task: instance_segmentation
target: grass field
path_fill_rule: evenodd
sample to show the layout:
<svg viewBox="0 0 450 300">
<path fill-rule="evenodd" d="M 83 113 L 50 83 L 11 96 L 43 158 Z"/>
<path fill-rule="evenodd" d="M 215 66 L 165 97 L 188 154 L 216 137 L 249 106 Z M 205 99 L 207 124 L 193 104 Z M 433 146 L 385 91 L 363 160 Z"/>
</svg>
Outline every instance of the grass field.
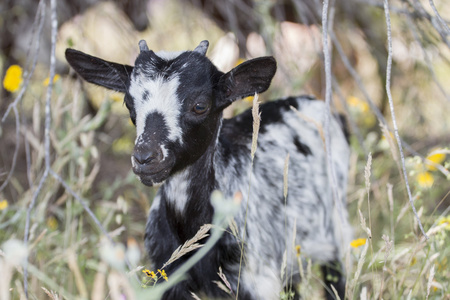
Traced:
<svg viewBox="0 0 450 300">
<path fill-rule="evenodd" d="M 49 76 L 52 64 L 39 61 L 29 79 L 32 63 L 24 61 L 11 68 L 4 56 L 0 57 L 0 69 L 4 77 L 0 105 L 0 219 L 0 299 L 26 299 L 25 289 L 30 299 L 156 299 L 164 285 L 153 286 L 156 281 L 168 284 L 176 280 L 165 276 L 164 270 L 151 270 L 143 244 L 147 213 L 156 190 L 143 186 L 132 173 L 130 159 L 135 137 L 135 130 L 122 103 L 122 96 L 83 84 L 64 65 L 62 53 L 69 46 L 112 60 L 131 63 L 138 50 L 137 41 L 144 37 L 152 49 L 191 49 L 207 37 L 211 43 L 210 55 L 225 67 L 237 63 L 239 54 L 225 33 L 198 11 L 181 5 L 176 1 L 169 1 L 170 5 L 156 7 L 159 13 L 152 15 L 152 27 L 143 32 L 131 31 L 127 19 L 119 26 L 115 20 L 122 17 L 114 7 L 106 6 L 87 12 L 75 25 L 68 22 L 59 27 L 55 51 L 57 75 L 49 88 Z M 330 40 L 333 44 L 333 107 L 346 113 L 350 122 L 352 151 L 348 187 L 348 210 L 354 230 L 354 239 L 345 258 L 347 275 L 347 299 L 450 299 L 450 86 L 450 47 L 426 20 L 412 20 L 391 8 L 393 68 L 390 87 L 399 135 L 403 140 L 406 173 L 412 199 L 428 239 L 423 236 L 411 207 L 385 86 L 370 45 L 360 31 L 336 20 Z M 271 22 L 266 30 L 273 44 L 261 47 L 261 40 L 254 35 L 249 47 L 254 53 L 275 54 L 279 70 L 269 91 L 259 97 L 264 101 L 284 96 L 308 93 L 323 99 L 325 89 L 321 47 L 321 27 Z M 303 275 L 300 292 L 304 299 L 316 299 L 322 295 L 320 268 L 303 256 L 299 247 L 299 270 Z M 374 7 L 374 31 L 387 32 L 383 7 Z M 244 99 L 227 111 L 227 115 L 234 115 L 251 106 L 251 102 Z M 450 18 L 449 8 L 442 1 L 436 4 L 443 17 Z M 374 111 L 372 105 L 381 109 L 386 125 Z M 393 1 L 394 8 L 405 8 L 406 3 Z M 290 293 L 280 292 L 280 299 L 290 299 Z M 100 12 L 106 8 L 110 14 L 102 17 Z M 347 55 L 353 74 L 342 55 Z M 104 27 L 113 32 L 105 38 Z M 228 57 L 228 62 L 219 61 L 219 57 Z M 95 219 L 85 208 L 90 207 Z M 17 105 L 9 106 L 17 99 Z"/>
</svg>

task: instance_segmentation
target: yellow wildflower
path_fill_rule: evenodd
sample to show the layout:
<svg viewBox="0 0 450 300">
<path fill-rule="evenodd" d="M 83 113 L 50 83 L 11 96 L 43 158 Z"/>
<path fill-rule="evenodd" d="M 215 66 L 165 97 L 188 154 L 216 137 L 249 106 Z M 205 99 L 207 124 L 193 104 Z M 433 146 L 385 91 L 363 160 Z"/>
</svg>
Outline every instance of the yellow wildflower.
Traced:
<svg viewBox="0 0 450 300">
<path fill-rule="evenodd" d="M 58 223 L 57 219 L 53 216 L 49 216 L 51 217 L 47 218 L 47 227 L 52 230 L 56 230 L 58 227 Z"/>
<path fill-rule="evenodd" d="M 360 239 L 353 240 L 350 244 L 351 247 L 356 248 L 357 248 L 366 244 L 366 239 L 362 238 L 358 238 Z"/>
<path fill-rule="evenodd" d="M 389 136 L 391 140 L 395 140 L 395 136 L 394 133 L 390 132 L 388 132 Z M 383 132 L 383 134 L 381 138 L 381 140 L 386 140 L 387 138 L 385 134 L 387 133 Z"/>
<path fill-rule="evenodd" d="M 156 275 L 154 272 L 155 271 L 151 271 L 147 269 L 144 269 L 142 272 L 146 274 L 147 276 L 153 278 L 151 279 L 156 279 L 157 276 Z"/>
<path fill-rule="evenodd" d="M 369 111 L 370 109 L 370 108 L 367 102 L 360 99 L 356 97 L 352 96 L 348 98 L 347 99 L 347 104 L 351 107 L 352 107 L 358 111 L 365 113 Z"/>
<path fill-rule="evenodd" d="M 301 246 L 300 245 L 296 245 L 295 248 L 296 252 L 296 256 L 299 257 L 301 253 Z"/>
<path fill-rule="evenodd" d="M 437 271 L 439 272 L 443 272 L 447 270 L 448 268 L 448 261 L 447 257 L 442 257 L 444 258 L 440 261 L 435 261 L 435 266 L 437 266 Z"/>
<path fill-rule="evenodd" d="M 352 96 L 348 97 L 346 101 L 349 108 L 351 112 L 356 114 L 358 118 L 358 122 L 362 125 L 366 127 L 371 127 L 375 124 L 376 120 L 376 118 L 374 114 L 370 112 L 370 108 L 369 104 L 365 101 L 359 98 Z"/>
<path fill-rule="evenodd" d="M 4 200 L 0 201 L 0 210 L 3 210 L 7 208 L 8 207 L 8 203 L 7 200 Z"/>
<path fill-rule="evenodd" d="M 49 84 L 50 78 L 48 77 L 43 81 L 43 85 L 47 87 Z M 60 79 L 60 75 L 58 74 L 56 74 L 53 79 L 53 83 L 54 83 L 58 80 Z"/>
<path fill-rule="evenodd" d="M 235 67 L 243 63 L 244 61 L 245 63 L 245 59 L 241 58 L 239 58 L 236 62 Z"/>
<path fill-rule="evenodd" d="M 22 82 L 23 81 L 22 76 L 22 69 L 20 66 L 16 65 L 12 65 L 7 69 L 3 82 L 3 86 L 7 91 L 11 92 L 15 92 L 19 89 Z"/>
<path fill-rule="evenodd" d="M 123 93 L 116 92 L 112 92 L 109 94 L 109 98 L 115 102 L 120 102 L 124 101 L 124 97 Z"/>
<path fill-rule="evenodd" d="M 447 216 L 442 218 L 438 221 L 438 225 L 446 224 L 445 229 L 446 230 L 450 231 L 450 215 Z"/>
<path fill-rule="evenodd" d="M 419 186 L 426 189 L 431 187 L 433 185 L 434 181 L 433 175 L 429 172 L 422 172 L 417 175 L 417 179 Z"/>
<path fill-rule="evenodd" d="M 165 270 L 162 270 L 158 269 L 159 274 L 160 273 L 164 280 L 168 281 L 168 278 L 166 273 Z"/>
<path fill-rule="evenodd" d="M 440 164 L 445 160 L 446 156 L 444 153 L 436 153 L 427 156 L 426 159 L 436 164 Z M 436 171 L 437 169 L 435 166 L 426 161 L 426 163 L 425 161 L 428 170 L 431 171 Z"/>
<path fill-rule="evenodd" d="M 246 97 L 242 100 L 245 101 L 249 103 L 253 103 L 253 100 L 254 96 L 250 96 Z"/>
<path fill-rule="evenodd" d="M 352 96 L 348 98 L 347 99 L 347 104 L 352 107 L 356 107 L 357 106 L 359 101 L 361 101 L 356 97 Z"/>
</svg>

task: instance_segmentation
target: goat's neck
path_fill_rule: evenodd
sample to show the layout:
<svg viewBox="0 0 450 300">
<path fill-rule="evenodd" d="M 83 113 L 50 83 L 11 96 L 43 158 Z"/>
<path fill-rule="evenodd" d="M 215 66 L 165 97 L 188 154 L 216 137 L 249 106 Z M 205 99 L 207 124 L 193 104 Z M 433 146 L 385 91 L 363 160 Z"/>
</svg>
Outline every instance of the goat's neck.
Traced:
<svg viewBox="0 0 450 300">
<path fill-rule="evenodd" d="M 216 137 L 204 154 L 194 163 L 183 170 L 175 174 L 166 181 L 162 188 L 162 195 L 166 203 L 168 220 L 172 227 L 178 234 L 181 242 L 193 237 L 198 230 L 203 224 L 211 224 L 214 211 L 210 201 L 211 194 L 216 187 L 216 182 L 214 164 L 214 155 L 217 142 Z"/>
</svg>

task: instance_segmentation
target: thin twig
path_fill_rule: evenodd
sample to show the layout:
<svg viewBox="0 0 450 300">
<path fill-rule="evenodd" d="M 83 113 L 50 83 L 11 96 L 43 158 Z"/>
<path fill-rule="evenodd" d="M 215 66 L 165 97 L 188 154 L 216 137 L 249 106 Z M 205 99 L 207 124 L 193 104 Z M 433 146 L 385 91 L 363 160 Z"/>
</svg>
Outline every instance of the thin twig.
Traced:
<svg viewBox="0 0 450 300">
<path fill-rule="evenodd" d="M 444 31 L 446 31 L 445 37 L 448 37 L 446 36 L 450 35 L 450 29 L 446 22 L 441 16 L 438 11 L 435 5 L 433 0 L 429 0 L 430 5 L 432 9 L 435 14 L 437 19 L 438 19 L 439 23 Z"/>
<path fill-rule="evenodd" d="M 19 93 L 14 102 L 9 105 L 5 113 L 2 118 L 2 123 L 5 122 L 7 116 L 9 115 L 10 111 L 13 107 L 17 107 L 18 104 L 22 99 L 30 81 L 37 63 L 38 54 L 40 49 L 40 40 L 42 33 L 43 26 L 45 18 L 46 5 L 44 0 L 41 0 L 39 4 L 37 13 L 39 16 L 35 21 L 32 27 L 35 27 L 37 21 L 39 21 L 39 26 L 38 24 L 39 29 L 37 35 L 35 50 L 34 59 L 30 71 L 24 73 L 25 80 L 23 85 Z M 30 49 L 32 46 L 30 44 Z"/>
<path fill-rule="evenodd" d="M 382 8 L 383 7 L 383 3 L 382 1 L 372 0 L 357 0 L 358 3 L 360 3 L 371 6 L 376 7 Z M 394 12 L 398 14 L 403 14 L 410 15 L 411 13 L 409 10 L 400 8 L 392 5 L 389 6 L 390 11 Z M 429 16 L 425 15 L 424 15 L 417 11 L 415 11 L 413 15 L 416 18 L 426 18 Z"/>
<path fill-rule="evenodd" d="M 56 8 L 56 0 L 50 0 L 51 12 L 51 24 L 52 30 L 51 43 L 50 69 L 49 84 L 47 89 L 45 109 L 45 129 L 44 136 L 45 170 L 40 180 L 38 187 L 34 193 L 31 201 L 28 207 L 27 212 L 25 228 L 24 241 L 25 245 L 28 245 L 30 223 L 31 213 L 35 206 L 37 198 L 41 191 L 44 184 L 49 174 L 62 184 L 66 191 L 72 195 L 83 207 L 93 220 L 97 226 L 106 237 L 113 245 L 115 244 L 109 234 L 83 199 L 55 172 L 51 169 L 50 148 L 51 111 L 51 98 L 53 90 L 53 82 L 55 75 L 56 54 L 55 56 L 57 32 L 58 26 Z M 28 298 L 27 267 L 27 261 L 24 266 L 24 286 L 25 292 Z M 125 258 L 125 262 L 130 269 L 132 269 L 129 259 Z M 139 278 L 135 275 L 136 280 L 139 282 Z"/>
<path fill-rule="evenodd" d="M 330 32 L 330 36 L 333 43 L 344 65 L 351 75 L 355 81 L 355 82 L 362 93 L 365 99 L 371 110 L 375 115 L 379 121 L 380 121 L 384 124 L 388 124 L 386 120 L 376 105 L 375 105 L 373 100 L 369 93 L 366 89 L 360 76 L 357 72 L 352 66 L 349 59 L 345 53 L 341 44 L 334 33 L 335 32 Z"/>
<path fill-rule="evenodd" d="M 20 143 L 20 138 L 19 134 L 20 130 L 20 119 L 18 110 L 17 106 L 22 100 L 29 85 L 30 81 L 35 69 L 37 62 L 38 55 L 40 48 L 40 39 L 42 35 L 42 31 L 45 18 L 45 2 L 42 0 L 39 3 L 37 12 L 35 20 L 33 24 L 33 29 L 37 23 L 38 29 L 36 40 L 35 51 L 33 58 L 33 61 L 29 72 L 25 71 L 24 75 L 25 79 L 21 89 L 18 95 L 14 101 L 9 105 L 5 113 L 2 118 L 1 122 L 4 123 L 11 110 L 13 110 L 16 121 L 16 143 L 11 165 L 11 167 L 8 173 L 7 177 L 0 187 L 0 193 L 7 186 L 15 170 Z M 30 50 L 33 46 L 33 43 L 30 44 Z"/>
<path fill-rule="evenodd" d="M 47 90 L 45 108 L 45 125 L 44 138 L 45 160 L 45 165 L 46 169 L 51 169 L 50 158 L 50 140 L 51 118 L 51 96 L 52 96 L 55 73 L 55 68 L 56 58 L 55 54 L 56 48 L 56 44 L 57 30 L 58 22 L 56 12 L 56 0 L 50 0 L 51 12 L 51 25 L 52 29 L 51 44 L 50 67 L 49 83 Z"/>
<path fill-rule="evenodd" d="M 329 5 L 328 0 L 324 0 L 322 11 L 322 37 L 325 72 L 325 100 L 326 106 L 324 119 L 325 139 L 325 144 L 330 181 L 334 202 L 341 218 L 345 219 L 338 189 L 336 176 L 332 156 L 330 128 L 331 118 L 331 111 L 332 85 L 331 62 L 331 52 L 328 43 L 328 9 Z"/>
<path fill-rule="evenodd" d="M 30 143 L 28 139 L 27 138 L 27 129 L 25 129 L 24 136 L 25 151 L 26 161 L 27 176 L 29 187 L 31 190 L 33 188 L 33 184 L 31 166 L 31 154 Z M 22 121 L 24 125 L 25 123 L 25 116 Z M 24 126 L 25 128 L 27 127 L 25 126 Z"/>
<path fill-rule="evenodd" d="M 92 211 L 87 204 L 67 183 L 52 169 L 50 169 L 50 174 L 58 181 L 63 185 L 64 189 L 82 205 L 84 210 L 86 211 L 100 230 L 105 236 L 108 240 L 110 242 L 114 245 L 116 245 L 115 244 L 108 232 L 106 230 Z"/>
<path fill-rule="evenodd" d="M 7 186 L 15 170 L 20 143 L 20 118 L 17 106 L 13 106 L 12 109 L 14 113 L 16 130 L 15 137 L 16 142 L 12 160 L 11 167 L 4 182 L 3 183 L 0 187 L 0 193 Z"/>
<path fill-rule="evenodd" d="M 27 209 L 24 237 L 24 244 L 27 248 L 28 244 L 29 235 L 30 223 L 31 211 L 33 210 L 36 202 L 36 200 L 42 188 L 44 183 L 48 176 L 48 169 L 45 169 L 43 176 L 41 178 L 37 188 L 33 195 L 32 199 Z M 24 277 L 24 289 L 26 297 L 28 298 L 28 260 L 25 260 L 24 265 L 23 271 Z"/>
<path fill-rule="evenodd" d="M 402 167 L 405 183 L 409 199 L 410 204 L 417 220 L 421 231 L 427 240 L 428 239 L 414 205 L 411 193 L 407 174 L 406 169 L 404 155 L 402 145 L 398 131 L 392 97 L 390 87 L 391 74 L 392 64 L 392 45 L 391 26 L 389 9 L 388 4 L 388 0 L 384 0 L 384 8 L 386 20 L 387 27 L 388 49 L 388 56 L 386 76 L 386 90 L 389 102 L 394 132 L 397 142 L 399 149 Z"/>
<path fill-rule="evenodd" d="M 439 81 L 434 70 L 433 65 L 427 52 L 424 46 L 419 37 L 419 35 L 416 29 L 417 25 L 412 21 L 412 17 L 408 14 L 406 16 L 406 21 L 412 33 L 412 35 L 418 44 L 420 45 L 426 65 L 432 77 L 438 88 L 445 98 L 449 101 L 450 101 L 450 97 L 444 89 L 440 82 Z"/>
<path fill-rule="evenodd" d="M 393 131 L 388 124 L 386 119 L 383 115 L 380 110 L 376 105 L 366 88 L 363 82 L 361 77 L 355 69 L 351 64 L 349 59 L 345 53 L 341 44 L 337 38 L 333 31 L 330 31 L 330 36 L 337 51 L 345 67 L 353 78 L 360 91 L 361 91 L 367 104 L 369 105 L 370 109 L 375 115 L 379 122 L 386 126 L 389 132 L 393 132 Z M 422 155 L 415 150 L 407 143 L 400 137 L 403 146 L 407 151 L 413 155 L 418 156 L 423 159 L 426 157 Z M 443 171 L 439 166 L 438 168 Z"/>
<path fill-rule="evenodd" d="M 439 34 L 441 37 L 443 42 L 450 48 L 450 41 L 445 37 L 447 37 L 447 33 L 445 32 L 445 28 L 442 28 L 442 27 L 441 20 L 446 23 L 442 20 L 443 19 L 439 20 L 440 15 L 437 17 L 432 16 L 428 13 L 420 2 L 421 1 L 414 1 L 406 0 L 407 3 L 413 8 L 415 12 L 420 14 L 426 19 L 427 19 L 434 28 Z"/>
<path fill-rule="evenodd" d="M 29 205 L 27 210 L 24 240 L 24 245 L 28 247 L 29 231 L 31 212 L 34 209 L 37 198 L 48 176 L 50 168 L 50 136 L 51 114 L 51 107 L 50 107 L 53 88 L 53 81 L 55 74 L 55 65 L 56 59 L 55 55 L 57 31 L 58 23 L 56 9 L 56 0 L 50 0 L 51 20 L 51 42 L 50 65 L 50 69 L 49 84 L 47 88 L 45 111 L 45 127 L 44 138 L 45 160 L 45 170 L 38 187 L 36 191 L 34 192 L 32 200 Z M 28 272 L 28 260 L 26 260 L 24 267 L 24 288 L 26 296 L 28 297 L 28 280 L 27 276 Z"/>
</svg>

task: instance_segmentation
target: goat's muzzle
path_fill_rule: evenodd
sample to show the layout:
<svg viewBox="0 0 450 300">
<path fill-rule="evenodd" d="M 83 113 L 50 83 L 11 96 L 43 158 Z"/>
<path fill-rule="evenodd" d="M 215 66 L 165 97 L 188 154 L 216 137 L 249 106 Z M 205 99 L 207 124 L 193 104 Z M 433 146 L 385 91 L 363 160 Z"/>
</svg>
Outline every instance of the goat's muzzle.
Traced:
<svg viewBox="0 0 450 300">
<path fill-rule="evenodd" d="M 169 176 L 173 166 L 174 161 L 165 156 L 161 147 L 157 145 L 153 145 L 146 143 L 140 143 L 135 146 L 133 154 L 131 158 L 132 162 L 133 171 L 139 178 L 141 182 L 148 186 L 151 186 L 162 183 Z"/>
</svg>

